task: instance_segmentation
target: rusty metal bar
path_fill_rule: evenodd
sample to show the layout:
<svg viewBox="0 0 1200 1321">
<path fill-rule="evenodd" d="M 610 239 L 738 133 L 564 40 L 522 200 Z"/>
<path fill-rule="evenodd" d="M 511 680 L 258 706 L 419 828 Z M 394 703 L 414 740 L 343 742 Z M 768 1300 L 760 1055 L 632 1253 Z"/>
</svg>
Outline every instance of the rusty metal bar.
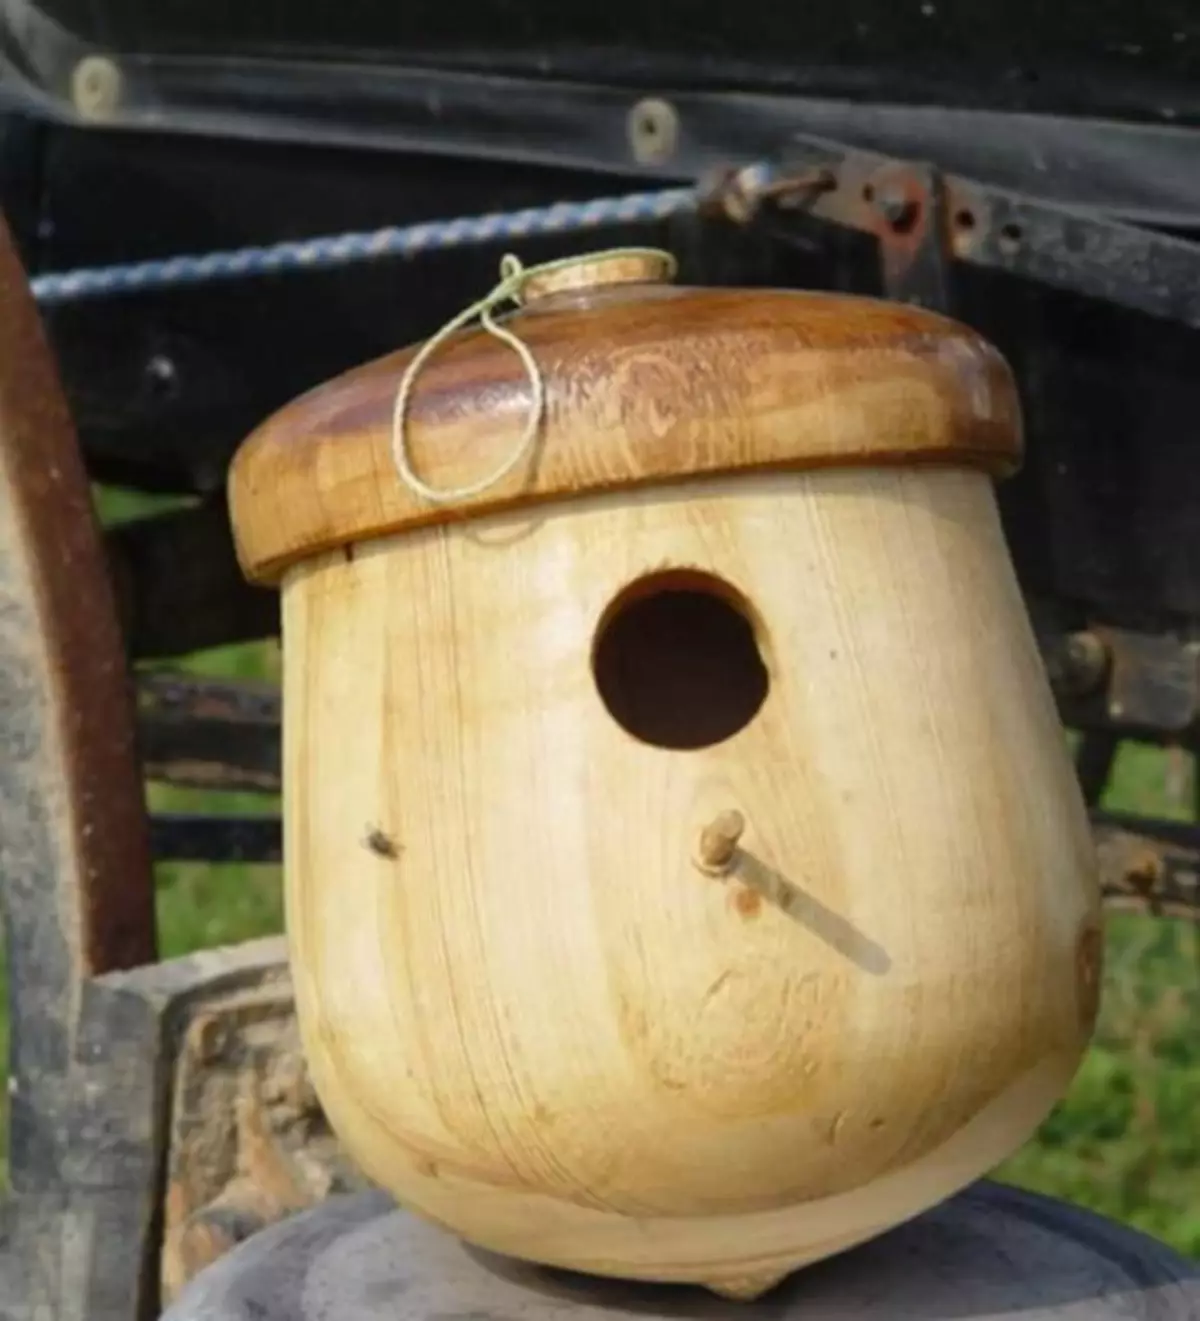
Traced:
<svg viewBox="0 0 1200 1321">
<path fill-rule="evenodd" d="M 51 354 L 7 227 L 0 221 L 0 881 L 3 891 L 11 1021 L 9 1159 L 11 1194 L 6 1210 L 0 1310 L 5 1316 L 73 1318 L 86 1300 L 69 1297 L 96 1261 L 128 1266 L 103 1294 L 111 1315 L 147 1315 L 156 1135 L 157 1097 L 141 1110 L 120 1093 L 97 1085 L 80 1050 L 81 1014 L 96 980 L 155 960 L 155 912 L 149 835 L 136 750 L 133 702 L 115 602 L 83 463 Z M 120 1102 L 98 1119 L 107 1090 Z"/>
<path fill-rule="evenodd" d="M 132 701 L 113 594 L 91 505 L 89 485 L 58 378 L 24 274 L 5 228 L 0 224 L 0 583 L 0 794 L 5 882 L 14 983 L 44 983 L 56 964 L 64 983 L 154 959 L 154 920 L 148 842 L 135 749 Z M 31 947 L 52 932 L 58 953 Z"/>
</svg>

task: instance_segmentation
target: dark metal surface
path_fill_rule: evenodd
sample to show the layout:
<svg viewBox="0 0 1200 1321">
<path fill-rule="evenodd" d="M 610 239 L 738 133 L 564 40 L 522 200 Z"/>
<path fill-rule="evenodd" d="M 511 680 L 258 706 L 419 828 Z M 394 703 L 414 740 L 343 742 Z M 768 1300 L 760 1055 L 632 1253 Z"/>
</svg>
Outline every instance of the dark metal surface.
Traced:
<svg viewBox="0 0 1200 1321">
<path fill-rule="evenodd" d="M 1110 658 L 1110 675 L 1107 692 L 1107 717 L 1117 729 L 1153 731 L 1160 736 L 1178 736 L 1193 727 L 1200 716 L 1200 643 L 1182 642 L 1168 635 L 1146 635 L 1113 629 L 1098 631 Z"/>
<path fill-rule="evenodd" d="M 1088 730 L 1081 734 L 1075 756 L 1075 768 L 1085 802 L 1089 808 L 1094 808 L 1100 801 L 1110 782 L 1120 745 L 1118 736 L 1106 730 Z"/>
<path fill-rule="evenodd" d="M 702 91 L 669 81 L 637 93 L 610 81 L 574 82 L 376 66 L 243 66 L 236 63 L 173 62 L 158 69 L 158 86 L 143 81 L 136 63 L 125 61 L 119 74 L 124 101 L 102 122 L 141 132 L 161 132 L 167 123 L 194 134 L 298 146 L 318 144 L 357 151 L 367 147 L 391 153 L 434 153 L 451 159 L 494 160 L 605 175 L 636 174 L 675 180 L 691 178 L 711 167 L 769 154 L 791 133 L 813 134 L 900 156 L 918 156 L 1045 200 L 1099 208 L 1151 222 L 1200 225 L 1200 186 L 1192 178 L 1198 150 L 1196 132 L 1173 123 L 1151 124 L 965 109 L 961 97 L 937 107 L 837 99 L 756 91 L 754 81 L 735 90 Z M 637 131 L 647 102 L 669 117 L 672 128 L 648 153 Z M 173 115 L 163 114 L 163 94 L 172 101 Z"/>
<path fill-rule="evenodd" d="M 422 69 L 539 78 L 549 83 L 607 82 L 630 89 L 698 88 L 767 89 L 886 102 L 983 106 L 1186 122 L 1196 115 L 1195 81 L 1200 72 L 1200 33 L 1188 0 L 1158 0 L 1152 4 L 1063 0 L 1051 7 L 1032 0 L 939 0 L 935 3 L 819 0 L 805 6 L 782 6 L 763 0 L 735 9 L 716 0 L 661 0 L 657 3 L 527 0 L 518 8 L 502 0 L 469 0 L 451 7 L 423 0 L 398 12 L 382 0 L 354 0 L 336 6 L 317 0 L 280 7 L 182 0 L 166 5 L 148 0 L 8 0 L 1 10 L 0 40 L 13 76 L 62 105 L 77 99 L 76 64 L 92 53 L 115 59 L 137 87 L 126 95 L 157 105 L 166 123 L 198 103 L 235 131 L 292 132 L 299 141 L 324 120 L 377 128 L 400 121 L 395 104 Z"/>
<path fill-rule="evenodd" d="M 1098 625 L 1090 629 L 1068 634 L 1044 633 L 1039 643 L 1064 722 L 1074 729 L 1179 746 L 1200 750 L 1200 643 L 1183 640 L 1169 633 L 1145 633 Z"/>
<path fill-rule="evenodd" d="M 818 0 L 801 10 L 782 9 L 757 0 L 735 14 L 716 0 L 662 0 L 650 8 L 623 0 L 581 0 L 567 12 L 550 0 L 528 0 L 518 11 L 502 0 L 466 0 L 448 10 L 430 0 L 415 0 L 398 15 L 385 0 L 346 0 L 334 7 L 322 0 L 293 0 L 286 10 L 181 0 L 168 6 L 146 0 L 39 0 L 33 5 L 8 5 L 10 25 L 23 10 L 28 24 L 36 15 L 92 45 L 167 53 L 306 53 L 330 60 L 365 62 L 366 51 L 380 58 L 414 50 L 456 62 L 499 63 L 538 56 L 557 71 L 574 57 L 605 53 L 623 77 L 631 76 L 612 58 L 620 51 L 636 52 L 639 59 L 744 59 L 751 52 L 794 69 L 801 58 L 824 65 L 831 80 L 874 61 L 909 62 L 909 76 L 937 64 L 964 89 L 983 66 L 1019 87 L 1037 87 L 1034 70 L 1061 63 L 1072 69 L 1174 73 L 1187 80 L 1200 74 L 1196 15 L 1186 0 L 1157 0 L 1141 5 L 1112 0 L 1099 5 L 1067 0 L 1050 10 L 1033 0 L 944 0 L 933 7 L 876 0 Z M 1000 86 L 975 89 L 978 95 L 1005 90 Z"/>
</svg>

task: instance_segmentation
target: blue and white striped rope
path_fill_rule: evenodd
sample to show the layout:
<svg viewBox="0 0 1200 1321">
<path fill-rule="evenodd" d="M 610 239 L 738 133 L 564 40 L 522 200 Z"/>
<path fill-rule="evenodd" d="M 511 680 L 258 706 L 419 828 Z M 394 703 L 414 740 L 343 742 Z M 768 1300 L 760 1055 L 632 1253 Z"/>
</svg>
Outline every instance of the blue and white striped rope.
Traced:
<svg viewBox="0 0 1200 1321">
<path fill-rule="evenodd" d="M 254 247 L 38 275 L 31 282 L 35 298 L 43 307 L 167 288 L 289 272 L 318 270 L 469 245 L 582 231 L 623 223 L 651 223 L 697 206 L 701 192 L 686 186 L 605 198 L 466 217 Z M 764 167 L 752 166 L 738 174 L 743 188 L 751 188 L 768 177 Z"/>
</svg>

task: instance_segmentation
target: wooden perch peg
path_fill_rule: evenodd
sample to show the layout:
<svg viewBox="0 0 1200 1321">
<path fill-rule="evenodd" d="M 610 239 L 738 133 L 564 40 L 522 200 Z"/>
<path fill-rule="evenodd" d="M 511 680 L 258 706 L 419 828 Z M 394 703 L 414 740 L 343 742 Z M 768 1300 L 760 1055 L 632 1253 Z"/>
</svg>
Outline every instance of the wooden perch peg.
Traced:
<svg viewBox="0 0 1200 1321">
<path fill-rule="evenodd" d="M 715 817 L 701 832 L 695 861 L 700 869 L 710 875 L 726 874 L 732 867 L 736 857 L 739 843 L 745 829 L 745 820 L 742 814 L 735 810 L 727 810 Z"/>
</svg>

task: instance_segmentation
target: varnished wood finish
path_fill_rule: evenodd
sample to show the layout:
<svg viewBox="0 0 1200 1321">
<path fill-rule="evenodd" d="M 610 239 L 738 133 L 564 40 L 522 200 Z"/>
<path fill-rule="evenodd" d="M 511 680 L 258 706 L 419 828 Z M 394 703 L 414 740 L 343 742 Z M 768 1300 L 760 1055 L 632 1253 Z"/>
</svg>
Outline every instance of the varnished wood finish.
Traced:
<svg viewBox="0 0 1200 1321">
<path fill-rule="evenodd" d="M 861 465 L 951 464 L 1007 474 L 1020 458 L 1020 425 L 1015 387 L 1004 360 L 973 331 L 913 307 L 815 293 L 683 289 L 647 282 L 597 290 L 561 289 L 529 301 L 509 322 L 532 352 L 547 386 L 547 406 L 535 455 L 503 482 L 458 507 L 427 504 L 398 480 L 390 453 L 392 406 L 412 349 L 352 371 L 281 410 L 242 447 L 232 467 L 230 490 L 240 562 L 252 580 L 276 582 L 288 565 L 319 552 L 423 525 L 594 492 L 746 471 Z M 496 466 L 515 445 L 531 404 L 530 380 L 512 350 L 481 332 L 461 334 L 436 354 L 419 375 L 407 414 L 415 471 L 437 489 L 471 483 Z"/>
<path fill-rule="evenodd" d="M 731 1296 L 751 1296 L 796 1267 L 870 1237 L 949 1195 L 1018 1147 L 1065 1089 L 1092 1029 L 1099 950 L 1093 851 L 1073 774 L 1006 551 L 988 476 L 975 471 L 889 468 L 760 473 L 601 495 L 422 529 L 313 558 L 289 572 L 283 597 L 287 910 L 299 1019 L 317 1090 L 351 1155 L 410 1207 L 495 1251 L 609 1275 L 700 1282 Z M 741 730 L 708 747 L 652 746 L 625 731 L 602 702 L 592 667 L 597 628 L 632 582 L 660 570 L 672 581 L 719 581 L 750 616 L 769 682 L 764 700 Z M 706 876 L 695 862 L 706 827 L 734 811 L 744 819 L 724 875 Z M 858 403 L 874 434 L 887 435 L 899 393 L 864 376 Z M 707 683 L 708 648 L 688 674 Z"/>
</svg>

